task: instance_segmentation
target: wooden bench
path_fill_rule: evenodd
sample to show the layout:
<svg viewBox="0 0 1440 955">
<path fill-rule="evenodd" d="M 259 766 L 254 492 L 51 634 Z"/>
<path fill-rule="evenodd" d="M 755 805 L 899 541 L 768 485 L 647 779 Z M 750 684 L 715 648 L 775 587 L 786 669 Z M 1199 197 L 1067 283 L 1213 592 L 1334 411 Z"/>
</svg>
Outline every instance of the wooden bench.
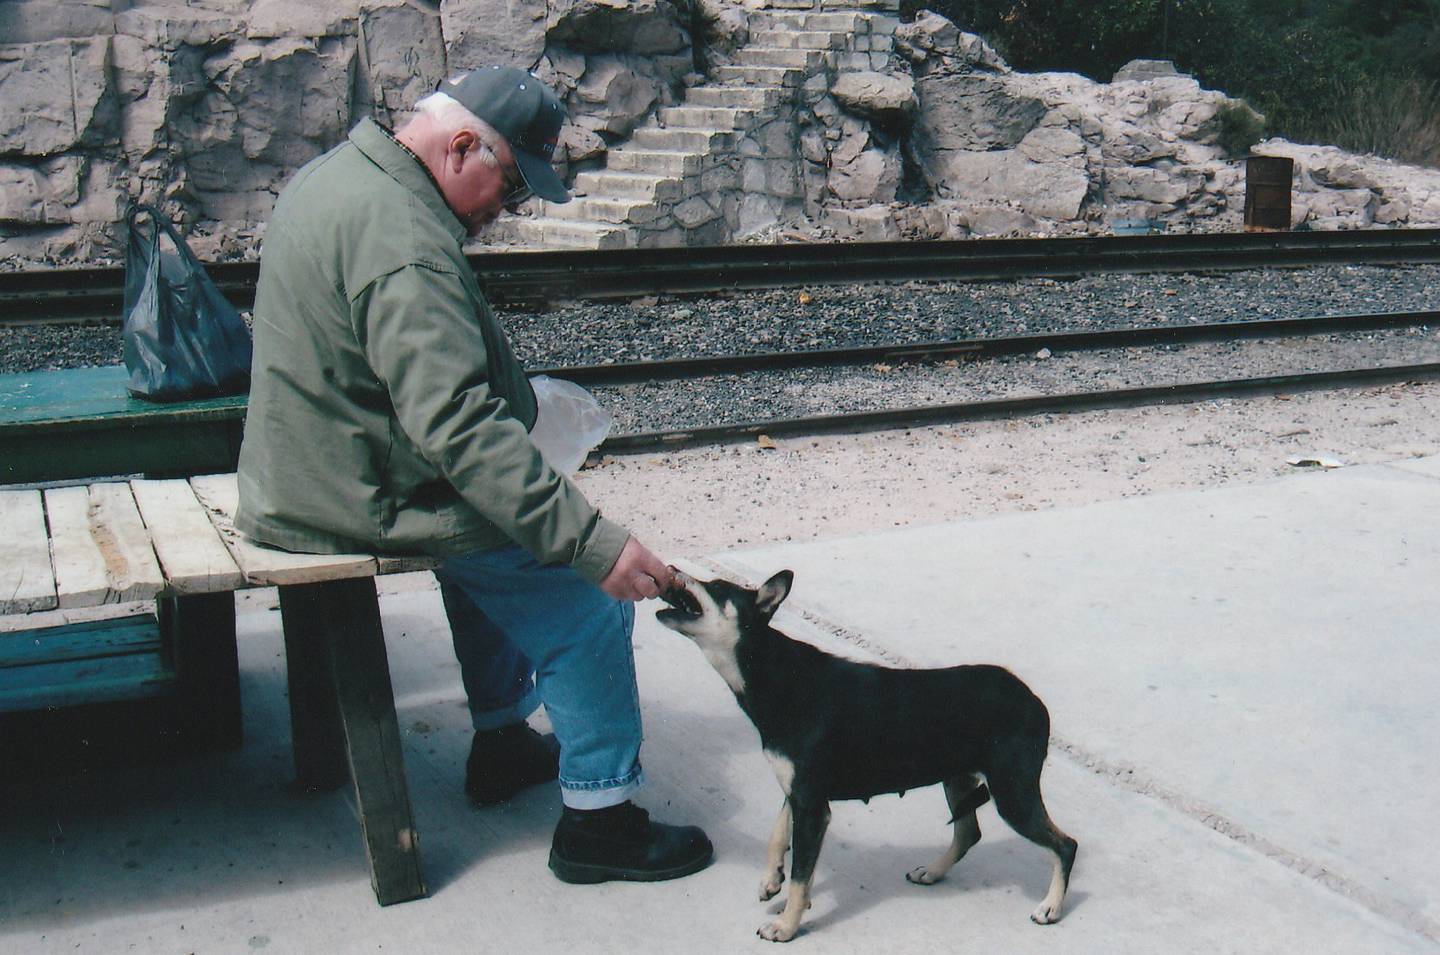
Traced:
<svg viewBox="0 0 1440 955">
<path fill-rule="evenodd" d="M 18 484 L 121 475 L 178 476 L 234 471 L 241 440 L 248 397 L 243 395 L 161 404 L 131 398 L 126 391 L 128 375 L 123 365 L 0 375 L 0 484 Z"/>
<path fill-rule="evenodd" d="M 188 705 L 214 741 L 238 746 L 241 728 L 233 594 L 238 588 L 277 586 L 286 651 L 295 768 L 299 784 L 310 789 L 332 789 L 352 779 L 375 893 L 382 906 L 425 895 L 374 580 L 378 575 L 434 568 L 431 558 L 388 558 L 369 555 L 299 555 L 259 547 L 243 539 L 232 527 L 237 495 L 233 473 L 180 480 L 134 480 L 45 489 L 0 489 L 0 534 L 8 553 L 0 568 L 0 616 L 155 599 L 156 615 L 0 633 L 0 711 L 171 694 Z"/>
</svg>

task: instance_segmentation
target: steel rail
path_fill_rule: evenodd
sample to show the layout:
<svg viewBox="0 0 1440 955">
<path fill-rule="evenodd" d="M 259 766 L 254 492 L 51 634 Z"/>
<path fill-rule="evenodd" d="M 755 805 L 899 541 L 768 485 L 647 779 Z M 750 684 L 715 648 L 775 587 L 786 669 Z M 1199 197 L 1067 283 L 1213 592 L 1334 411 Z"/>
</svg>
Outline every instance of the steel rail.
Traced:
<svg viewBox="0 0 1440 955">
<path fill-rule="evenodd" d="M 760 437 L 796 437 L 835 433 L 854 433 L 1048 413 L 1073 413 L 1095 410 L 1191 402 L 1220 397 L 1319 390 L 1440 378 L 1440 362 L 1409 365 L 1353 369 L 1171 384 L 1134 388 L 982 400 L 820 416 L 753 421 L 693 428 L 623 434 L 607 438 L 594 453 L 600 455 L 627 455 L 754 440 Z"/>
<path fill-rule="evenodd" d="M 868 346 L 622 362 L 605 365 L 545 366 L 528 369 L 533 374 L 543 374 L 587 385 L 607 385 L 810 367 L 842 366 L 884 362 L 924 362 L 956 357 L 977 360 L 1033 353 L 1043 348 L 1069 351 L 1127 347 L 1151 347 L 1161 344 L 1346 333 L 1440 324 L 1440 311 L 1429 310 L 1164 326 L 1074 331 Z"/>
<path fill-rule="evenodd" d="M 1326 264 L 1388 264 L 1440 262 L 1440 228 L 1318 233 L 1227 233 L 1141 236 L 719 246 L 699 248 L 490 252 L 469 255 L 470 263 L 495 304 L 514 305 L 577 299 L 598 299 L 867 282 L 996 280 L 1029 277 L 1070 277 L 1103 272 L 1197 272 Z M 82 268 L 0 273 L 0 324 L 117 322 L 122 310 L 123 268 Z M 208 274 L 238 308 L 252 305 L 259 265 L 252 262 L 207 264 Z"/>
</svg>

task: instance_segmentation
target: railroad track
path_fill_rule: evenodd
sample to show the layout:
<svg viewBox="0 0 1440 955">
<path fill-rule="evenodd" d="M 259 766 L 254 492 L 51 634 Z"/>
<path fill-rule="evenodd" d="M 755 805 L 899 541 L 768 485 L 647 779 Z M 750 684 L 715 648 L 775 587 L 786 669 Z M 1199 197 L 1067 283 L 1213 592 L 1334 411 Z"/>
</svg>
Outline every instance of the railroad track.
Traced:
<svg viewBox="0 0 1440 955">
<path fill-rule="evenodd" d="M 1044 348 L 1057 353 L 1198 343 L 1309 337 L 1440 326 L 1440 311 L 1415 311 L 1076 332 L 839 349 L 638 362 L 609 365 L 535 369 L 539 372 L 599 386 L 842 365 L 929 363 L 958 359 L 978 361 L 1035 353 Z M 734 422 L 613 435 L 596 450 L 600 454 L 628 454 L 753 440 L 761 435 L 775 437 L 884 430 L 939 423 L 1173 403 L 1260 394 L 1346 388 L 1440 378 L 1440 361 L 1181 382 L 1130 388 L 1115 388 L 929 404 L 876 410 Z"/>
<path fill-rule="evenodd" d="M 851 412 L 726 421 L 726 409 L 743 405 L 730 394 L 727 405 L 690 404 L 701 409 L 657 430 L 615 434 L 599 446 L 600 455 L 621 455 L 751 441 L 764 434 L 774 438 L 903 428 L 919 425 L 1195 401 L 1219 397 L 1356 387 L 1440 378 L 1440 361 L 1424 362 L 1435 350 L 1428 330 L 1440 325 L 1440 311 L 1416 311 L 1041 334 L 839 349 L 718 356 L 582 366 L 535 367 L 529 370 L 600 387 L 651 387 L 645 383 L 677 382 L 679 402 L 729 379 L 798 369 L 802 389 L 810 368 L 883 365 L 899 374 L 948 374 L 948 365 L 1050 351 L 1055 358 L 1089 350 L 1124 349 L 1123 362 L 1136 359 L 1135 350 L 1181 344 L 1268 339 L 1319 340 L 1366 331 L 1384 339 L 1409 328 L 1425 331 L 1413 337 L 1418 347 L 1402 346 L 1398 354 L 1409 353 L 1410 363 L 1376 367 L 1345 367 L 1258 376 L 1057 393 L 1031 393 L 1023 396 L 925 404 Z M 242 400 L 176 417 L 158 413 L 152 422 L 61 421 L 39 428 L 24 425 L 0 426 L 0 460 L 46 460 L 56 447 L 83 441 L 93 454 L 100 447 L 115 461 L 133 460 L 132 449 L 154 439 L 149 430 L 159 429 L 179 452 L 164 459 L 169 476 L 233 470 L 245 408 Z"/>
<path fill-rule="evenodd" d="M 1027 277 L 1070 277 L 1101 272 L 1193 272 L 1338 264 L 1391 264 L 1440 262 L 1440 229 L 1421 230 L 1372 230 L 1330 233 L 1254 233 L 823 244 L 751 245 L 653 250 L 497 252 L 470 255 L 472 265 L 495 304 L 516 306 L 558 301 L 866 282 L 993 280 Z M 122 309 L 123 270 L 115 267 L 0 273 L 0 324 L 117 323 Z M 258 266 L 254 263 L 216 263 L 206 267 L 214 281 L 238 308 L 252 305 Z"/>
</svg>

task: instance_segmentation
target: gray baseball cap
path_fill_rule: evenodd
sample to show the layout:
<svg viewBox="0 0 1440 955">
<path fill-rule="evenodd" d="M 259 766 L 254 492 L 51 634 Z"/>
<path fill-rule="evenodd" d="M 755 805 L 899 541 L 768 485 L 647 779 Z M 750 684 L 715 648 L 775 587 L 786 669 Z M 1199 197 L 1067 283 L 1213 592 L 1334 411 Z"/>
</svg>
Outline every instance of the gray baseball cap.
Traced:
<svg viewBox="0 0 1440 955">
<path fill-rule="evenodd" d="M 461 73 L 441 82 L 437 88 L 491 126 L 505 138 L 514 152 L 518 168 L 526 184 L 536 194 L 549 201 L 564 204 L 570 197 L 564 184 L 551 165 L 558 138 L 566 113 L 554 93 L 532 74 L 514 68 L 494 66 Z"/>
</svg>

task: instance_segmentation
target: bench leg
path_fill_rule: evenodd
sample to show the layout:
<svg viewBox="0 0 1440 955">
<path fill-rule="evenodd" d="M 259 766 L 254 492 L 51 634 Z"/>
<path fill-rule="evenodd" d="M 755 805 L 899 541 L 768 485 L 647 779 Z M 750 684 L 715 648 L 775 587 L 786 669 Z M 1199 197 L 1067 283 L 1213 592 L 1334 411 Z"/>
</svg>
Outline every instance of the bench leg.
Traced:
<svg viewBox="0 0 1440 955">
<path fill-rule="evenodd" d="M 302 782 L 342 780 L 346 764 L 353 782 L 375 893 L 382 906 L 426 895 L 405 774 L 397 718 L 373 577 L 279 587 L 290 678 L 291 703 L 297 767 Z M 337 749 L 345 761 L 336 765 Z"/>
<path fill-rule="evenodd" d="M 233 592 L 157 597 L 156 610 L 162 640 L 169 649 L 176 673 L 181 732 L 187 741 L 202 747 L 233 749 L 241 745 L 243 735 Z"/>
</svg>

